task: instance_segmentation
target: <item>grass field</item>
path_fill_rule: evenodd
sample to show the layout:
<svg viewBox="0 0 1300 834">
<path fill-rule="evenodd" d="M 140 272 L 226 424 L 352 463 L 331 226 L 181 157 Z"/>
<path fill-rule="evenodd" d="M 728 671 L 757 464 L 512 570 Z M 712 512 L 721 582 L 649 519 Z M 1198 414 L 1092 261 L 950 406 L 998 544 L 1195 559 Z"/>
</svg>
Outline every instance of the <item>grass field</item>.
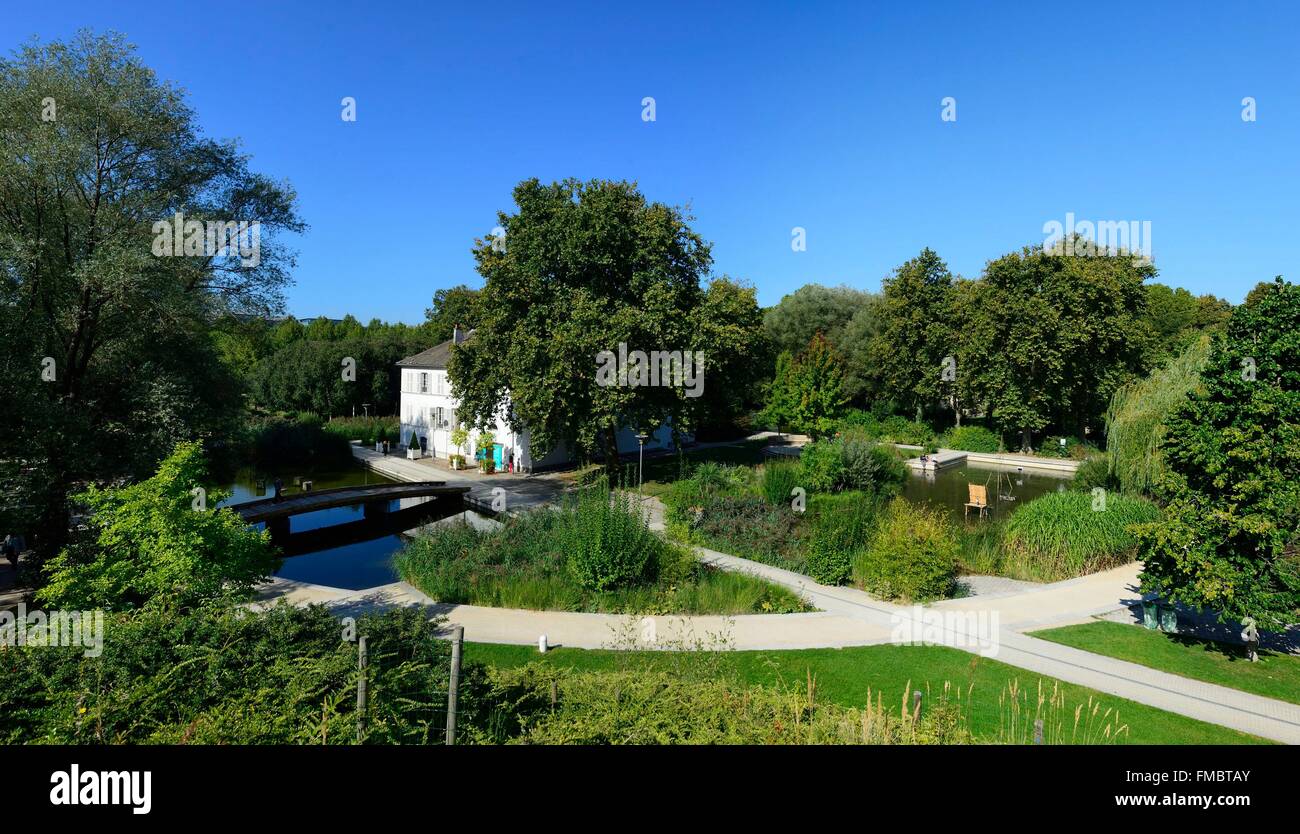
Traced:
<svg viewBox="0 0 1300 834">
<path fill-rule="evenodd" d="M 938 697 L 946 682 L 970 693 L 966 714 L 972 731 L 985 740 L 1024 738 L 1027 723 L 1031 723 L 1040 680 L 1049 693 L 1055 681 L 994 661 L 945 647 L 888 645 L 837 649 L 747 652 L 629 652 L 602 650 L 555 649 L 542 656 L 534 647 L 476 643 L 466 645 L 466 659 L 507 668 L 535 661 L 578 670 L 616 670 L 652 666 L 683 671 L 683 666 L 703 667 L 708 674 L 727 675 L 746 685 L 805 687 L 810 674 L 815 679 L 817 698 L 846 706 L 860 706 L 880 693 L 886 703 L 899 703 L 907 688 L 931 693 L 928 698 Z M 1118 711 L 1118 722 L 1093 720 L 1096 727 L 1104 723 L 1129 728 L 1118 740 L 1126 744 L 1259 744 L 1265 740 L 1062 682 L 1065 703 L 1062 739 L 1070 739 L 1076 706 L 1099 702 L 1098 719 L 1109 709 Z M 1008 733 L 1013 717 L 1005 695 L 1011 683 L 1017 682 L 1022 699 L 1028 702 L 1028 719 Z"/>
<path fill-rule="evenodd" d="M 1250 663 L 1244 657 L 1241 647 L 1149 630 L 1138 626 L 1113 622 L 1100 621 L 1085 624 L 1034 632 L 1035 637 L 1127 661 L 1174 674 L 1293 703 L 1300 703 L 1300 657 L 1261 650 L 1258 663 Z"/>
</svg>

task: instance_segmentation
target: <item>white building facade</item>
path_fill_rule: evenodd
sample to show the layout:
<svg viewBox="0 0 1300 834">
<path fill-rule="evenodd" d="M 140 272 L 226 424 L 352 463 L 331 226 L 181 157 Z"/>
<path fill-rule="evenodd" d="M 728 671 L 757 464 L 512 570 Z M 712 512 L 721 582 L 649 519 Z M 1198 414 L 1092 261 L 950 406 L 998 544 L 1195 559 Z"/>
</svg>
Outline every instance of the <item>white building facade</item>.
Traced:
<svg viewBox="0 0 1300 834">
<path fill-rule="evenodd" d="M 419 440 L 426 454 L 447 460 L 453 454 L 463 454 L 470 466 L 477 455 L 480 432 L 466 424 L 471 436 L 464 448 L 452 448 L 451 432 L 462 424 L 458 411 L 459 405 L 447 373 L 447 361 L 453 344 L 469 337 L 460 333 L 458 329 L 453 339 L 398 362 L 401 372 L 400 417 L 402 443 L 409 446 L 413 436 Z M 493 428 L 494 458 L 500 470 L 528 472 L 572 463 L 572 455 L 563 444 L 540 457 L 533 456 L 528 431 L 516 432 L 510 428 L 504 408 L 498 415 Z M 671 430 L 665 425 L 646 441 L 645 448 L 651 450 L 672 448 Z M 638 447 L 635 432 L 627 426 L 619 431 L 618 444 L 621 453 L 635 452 Z"/>
</svg>

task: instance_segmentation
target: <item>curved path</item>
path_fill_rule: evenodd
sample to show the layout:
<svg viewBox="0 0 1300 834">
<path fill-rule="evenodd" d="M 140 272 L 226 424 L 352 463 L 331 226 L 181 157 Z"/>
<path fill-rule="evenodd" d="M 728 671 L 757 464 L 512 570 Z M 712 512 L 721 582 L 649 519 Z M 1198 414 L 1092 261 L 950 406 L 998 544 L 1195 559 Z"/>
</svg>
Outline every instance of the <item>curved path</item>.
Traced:
<svg viewBox="0 0 1300 834">
<path fill-rule="evenodd" d="M 697 557 L 720 568 L 748 573 L 799 592 L 820 611 L 808 614 L 636 618 L 602 614 L 531 611 L 440 604 L 403 582 L 356 592 L 277 580 L 266 586 L 263 598 L 326 603 L 342 615 L 396 605 L 423 605 L 463 627 L 474 641 L 533 644 L 545 633 L 550 644 L 587 648 L 680 648 L 699 644 L 765 650 L 856 646 L 895 642 L 933 642 L 992 657 L 1007 664 L 1179 714 L 1276 741 L 1300 745 L 1300 706 L 1190 679 L 1035 638 L 1024 633 L 1031 629 L 1082 622 L 1138 601 L 1136 565 L 1006 595 L 949 600 L 926 606 L 906 607 L 883 602 L 853 588 L 823 586 L 799 574 L 699 547 Z M 648 526 L 663 531 L 663 505 L 654 498 L 644 500 Z"/>
</svg>

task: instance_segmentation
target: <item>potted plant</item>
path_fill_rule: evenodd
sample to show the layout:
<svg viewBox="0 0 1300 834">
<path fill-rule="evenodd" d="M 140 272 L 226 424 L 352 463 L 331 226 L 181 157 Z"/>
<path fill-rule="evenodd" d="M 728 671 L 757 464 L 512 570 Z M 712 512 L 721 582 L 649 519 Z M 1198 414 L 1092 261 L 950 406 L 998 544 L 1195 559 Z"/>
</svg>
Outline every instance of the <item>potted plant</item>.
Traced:
<svg viewBox="0 0 1300 834">
<path fill-rule="evenodd" d="M 380 427 L 376 435 L 375 444 L 375 451 L 382 453 L 384 452 L 384 445 L 387 440 L 387 434 L 385 428 Z"/>
<path fill-rule="evenodd" d="M 495 443 L 495 439 L 493 435 L 485 432 L 479 435 L 477 446 L 482 456 L 480 463 L 480 470 L 485 474 L 492 474 L 495 470 L 495 466 L 493 454 Z"/>
<path fill-rule="evenodd" d="M 463 426 L 459 426 L 450 432 L 450 440 L 453 447 L 458 451 L 450 456 L 451 465 L 453 469 L 458 470 L 464 468 L 465 459 L 463 454 L 460 453 L 468 442 L 469 438 L 469 432 Z"/>
<path fill-rule="evenodd" d="M 413 430 L 408 441 L 407 456 L 408 460 L 418 460 L 421 456 L 421 447 L 419 437 Z"/>
</svg>

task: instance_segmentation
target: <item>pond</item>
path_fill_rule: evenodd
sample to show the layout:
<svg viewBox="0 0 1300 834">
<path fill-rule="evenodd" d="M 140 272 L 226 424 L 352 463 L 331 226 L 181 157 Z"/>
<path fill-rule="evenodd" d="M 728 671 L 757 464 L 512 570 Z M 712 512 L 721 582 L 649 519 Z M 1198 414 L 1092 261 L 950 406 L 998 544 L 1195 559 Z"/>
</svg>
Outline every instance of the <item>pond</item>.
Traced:
<svg viewBox="0 0 1300 834">
<path fill-rule="evenodd" d="M 379 535 L 285 558 L 276 576 L 291 580 L 351 590 L 357 590 L 391 583 L 399 579 L 391 563 L 392 556 L 404 543 L 402 531 L 390 529 Z M 350 486 L 399 483 L 364 467 L 358 467 L 336 470 L 288 473 L 280 472 L 284 496 L 300 493 L 302 480 L 311 480 L 313 491 Z M 249 469 L 238 472 L 232 481 L 222 486 L 233 494 L 223 505 L 229 506 L 272 496 L 275 475 Z M 358 504 L 295 515 L 290 520 L 290 534 L 364 520 L 363 506 Z M 417 498 L 390 502 L 390 509 L 407 509 L 426 500 Z M 417 519 L 415 526 L 422 526 Z"/>
<path fill-rule="evenodd" d="M 908 501 L 930 503 L 944 508 L 955 521 L 962 521 L 966 502 L 970 501 L 968 487 L 972 484 L 987 487 L 988 502 L 990 509 L 986 516 L 996 519 L 1004 518 L 1017 507 L 1047 493 L 1067 489 L 1072 475 L 1046 470 L 1020 469 L 1014 466 L 974 465 L 963 463 L 932 473 L 911 472 L 903 487 L 903 495 Z M 969 518 L 974 521 L 976 517 L 973 507 Z"/>
</svg>

